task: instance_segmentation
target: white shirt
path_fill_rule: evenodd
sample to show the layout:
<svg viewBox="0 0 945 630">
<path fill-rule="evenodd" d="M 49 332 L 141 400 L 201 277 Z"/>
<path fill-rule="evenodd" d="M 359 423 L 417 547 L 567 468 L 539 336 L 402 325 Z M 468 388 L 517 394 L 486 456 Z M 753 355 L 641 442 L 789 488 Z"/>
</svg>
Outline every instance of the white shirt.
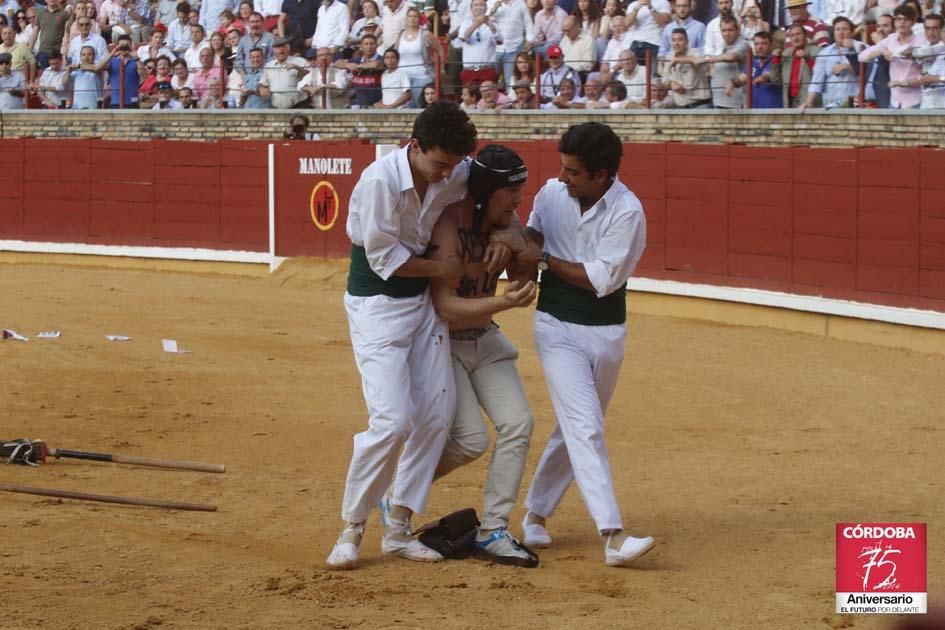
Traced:
<svg viewBox="0 0 945 630">
<path fill-rule="evenodd" d="M 0 111 L 18 109 L 23 109 L 24 105 L 24 100 L 22 96 L 13 96 L 10 90 L 18 90 L 24 93 L 26 88 L 25 81 L 22 73 L 18 71 L 14 71 L 5 76 L 0 76 Z"/>
<path fill-rule="evenodd" d="M 210 45 L 208 40 L 204 39 L 195 47 L 192 43 L 183 54 L 183 57 L 189 70 L 193 71 L 202 67 L 199 59 L 200 51 Z"/>
<path fill-rule="evenodd" d="M 643 7 L 638 11 L 634 25 L 628 29 L 627 34 L 631 41 L 643 41 L 656 46 L 660 45 L 663 27 L 659 26 L 653 16 L 654 12 L 658 13 L 671 14 L 671 9 L 667 0 L 652 0 L 651 7 Z M 640 0 L 636 0 L 627 7 L 627 15 L 631 12 L 635 6 L 639 4 Z"/>
<path fill-rule="evenodd" d="M 177 75 L 172 76 L 170 81 L 172 88 L 176 91 L 183 87 L 193 88 L 193 84 L 194 74 L 188 74 L 187 78 L 182 85 Z"/>
<path fill-rule="evenodd" d="M 137 49 L 137 55 L 142 64 L 152 58 L 150 52 L 150 44 L 144 44 Z M 176 55 L 166 46 L 163 46 L 159 49 L 158 53 L 154 58 L 162 56 L 167 56 L 172 63 L 176 59 Z M 198 57 L 198 64 L 199 62 L 199 55 Z"/>
<path fill-rule="evenodd" d="M 254 10 L 264 16 L 264 17 L 277 16 L 281 15 L 282 0 L 253 0 Z"/>
<path fill-rule="evenodd" d="M 327 83 L 328 87 L 327 100 L 327 108 L 332 109 L 349 108 L 350 100 L 345 92 L 349 84 L 349 73 L 343 69 L 330 66 L 327 69 Z M 321 68 L 316 65 L 298 84 L 298 92 L 304 92 L 303 88 L 310 86 L 317 88 L 324 87 L 325 83 L 322 78 Z M 322 109 L 322 93 L 320 92 L 311 96 L 310 101 L 313 108 Z"/>
<path fill-rule="evenodd" d="M 317 10 L 317 23 L 311 47 L 317 49 L 323 47 L 343 47 L 348 34 L 349 26 L 349 17 L 347 5 L 335 0 L 329 5 L 322 4 Z"/>
<path fill-rule="evenodd" d="M 602 64 L 613 64 L 619 61 L 620 53 L 625 50 L 629 50 L 632 42 L 626 34 L 621 38 L 612 37 L 608 43 L 601 61 Z"/>
<path fill-rule="evenodd" d="M 496 49 L 498 53 L 509 52 L 517 52 L 524 41 L 532 41 L 534 37 L 534 31 L 532 17 L 524 0 L 490 0 L 487 4 L 487 15 L 493 15 L 499 36 L 502 42 Z M 498 3 L 499 7 L 494 14 L 493 10 Z"/>
<path fill-rule="evenodd" d="M 861 0 L 825 0 L 825 16 L 820 16 L 824 22 L 830 25 L 836 17 L 842 16 L 848 18 L 856 25 L 862 24 L 864 17 L 865 3 Z"/>
<path fill-rule="evenodd" d="M 646 77 L 645 68 L 638 64 L 634 69 L 633 73 L 629 75 L 626 74 L 625 70 L 621 69 L 620 73 L 613 78 L 618 81 L 622 82 L 627 88 L 627 102 L 638 104 L 644 101 L 646 89 Z"/>
<path fill-rule="evenodd" d="M 558 87 L 563 79 L 568 78 L 573 79 L 575 86 L 575 94 L 580 94 L 582 85 L 580 75 L 566 64 L 563 64 L 556 69 L 550 68 L 541 75 L 541 95 L 542 99 L 552 99 L 558 92 Z"/>
<path fill-rule="evenodd" d="M 297 87 L 302 73 L 286 66 L 293 65 L 308 68 L 306 60 L 295 56 L 288 56 L 285 62 L 281 63 L 275 58 L 265 64 L 263 75 L 259 83 L 269 88 L 271 92 L 270 102 L 275 109 L 289 109 L 303 99 L 305 95 L 298 92 Z"/>
<path fill-rule="evenodd" d="M 448 5 L 451 19 L 449 33 L 451 47 L 462 49 L 462 41 L 458 38 L 461 33 L 459 30 L 461 24 L 465 22 L 471 10 L 471 0 L 449 0 Z M 533 27 L 533 22 L 529 17 L 529 22 L 531 22 Z"/>
<path fill-rule="evenodd" d="M 414 6 L 412 0 L 403 0 L 396 11 L 392 11 L 384 4 L 381 10 L 381 25 L 382 31 L 381 36 L 382 40 L 378 46 L 378 52 L 383 55 L 384 50 L 396 45 L 400 34 L 406 28 L 406 12 L 409 7 Z"/>
<path fill-rule="evenodd" d="M 422 203 L 415 190 L 408 159 L 409 145 L 380 158 L 364 170 L 351 195 L 348 210 L 346 233 L 353 244 L 363 246 L 371 269 L 385 281 L 412 256 L 422 254 L 427 249 L 434 226 L 446 206 L 465 198 L 470 160 L 465 160 L 455 167 L 449 178 L 429 184 Z"/>
<path fill-rule="evenodd" d="M 548 180 L 535 197 L 532 211 L 527 225 L 544 235 L 544 250 L 552 256 L 570 262 L 583 263 L 586 274 L 598 297 L 604 297 L 624 287 L 642 255 L 646 244 L 646 221 L 641 202 L 626 186 L 616 179 L 601 199 L 582 215 L 578 199 L 569 196 L 566 186 L 555 178 Z"/>
<path fill-rule="evenodd" d="M 496 37 L 487 24 L 482 24 L 463 40 L 462 49 L 462 61 L 464 66 L 481 66 L 494 65 L 496 58 Z M 474 17 L 470 13 L 460 29 L 461 38 L 473 24 Z"/>
<path fill-rule="evenodd" d="M 725 43 L 722 37 L 720 29 L 720 17 L 716 17 L 709 22 L 706 27 L 704 48 L 703 51 L 705 56 L 714 56 L 722 54 L 725 47 Z"/>
<path fill-rule="evenodd" d="M 189 23 L 183 23 L 175 19 L 168 27 L 166 39 L 166 45 L 175 51 L 181 53 L 189 47 L 191 43 L 191 36 Z"/>
<path fill-rule="evenodd" d="M 70 91 L 64 88 L 70 76 L 70 70 L 63 68 L 59 72 L 53 71 L 51 67 L 47 67 L 42 73 L 39 78 L 39 88 L 44 91 L 44 95 L 58 106 L 61 101 L 67 100 L 70 95 Z"/>
<path fill-rule="evenodd" d="M 183 104 L 175 99 L 172 99 L 167 102 L 167 107 L 162 108 L 160 102 L 155 103 L 151 108 L 153 110 L 172 110 L 183 109 Z"/>
<path fill-rule="evenodd" d="M 237 8 L 235 0 L 202 0 L 200 3 L 199 22 L 205 29 L 206 33 L 210 34 L 216 31 L 220 28 L 220 14 L 227 9 L 236 12 Z"/>
<path fill-rule="evenodd" d="M 410 78 L 403 69 L 399 68 L 393 72 L 386 71 L 381 75 L 382 101 L 383 105 L 390 105 L 397 101 L 402 96 L 405 91 L 409 91 L 411 87 Z M 408 106 L 409 100 L 398 107 L 402 108 Z"/>
<path fill-rule="evenodd" d="M 921 109 L 940 109 L 945 108 L 945 42 L 939 42 L 935 44 L 915 48 L 912 55 L 922 66 L 922 74 L 940 77 L 938 82 L 922 87 L 922 94 Z"/>
<path fill-rule="evenodd" d="M 566 64 L 575 70 L 587 72 L 591 71 L 596 60 L 596 42 L 589 32 L 582 30 L 579 35 L 577 40 L 572 41 L 566 33 L 560 41 L 559 45 L 562 50 Z"/>
<path fill-rule="evenodd" d="M 107 55 L 107 44 L 103 37 L 94 33 L 90 33 L 88 37 L 83 39 L 81 35 L 74 37 L 71 41 L 69 47 L 68 55 L 70 63 L 75 64 L 80 63 L 80 57 L 81 49 L 86 46 L 91 46 L 94 50 L 94 63 L 97 63 Z"/>
</svg>

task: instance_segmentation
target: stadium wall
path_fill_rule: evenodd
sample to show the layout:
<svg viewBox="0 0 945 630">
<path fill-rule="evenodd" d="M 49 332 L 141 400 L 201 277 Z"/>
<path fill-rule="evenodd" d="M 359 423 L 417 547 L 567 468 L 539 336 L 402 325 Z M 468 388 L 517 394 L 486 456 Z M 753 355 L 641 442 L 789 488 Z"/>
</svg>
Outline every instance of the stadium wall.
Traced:
<svg viewBox="0 0 945 630">
<path fill-rule="evenodd" d="M 945 328 L 945 179 L 945 151 L 933 148 L 863 148 L 757 147 L 717 144 L 627 143 L 620 176 L 642 199 L 648 218 L 648 246 L 631 287 L 646 291 L 736 301 Z M 345 257 L 349 247 L 344 231 L 347 200 L 361 170 L 375 158 L 376 147 L 362 140 L 272 144 L 255 141 L 184 142 L 165 140 L 143 143 L 87 139 L 51 140 L 21 138 L 0 140 L 0 250 L 101 254 L 259 262 L 290 256 Z M 510 141 L 531 169 L 522 217 L 541 184 L 557 174 L 559 163 L 554 140 Z M 916 309 L 912 318 L 885 317 L 883 309 Z M 821 298 L 849 302 L 849 309 L 823 308 Z"/>
<path fill-rule="evenodd" d="M 929 115 L 919 111 L 878 110 L 858 111 L 809 111 L 802 114 L 795 110 L 722 112 L 717 110 L 640 111 L 632 113 L 595 110 L 593 118 L 608 123 L 626 142 L 679 142 L 691 144 L 741 144 L 754 146 L 883 147 L 945 146 L 941 115 Z M 132 110 L 59 112 L 44 110 L 21 110 L 14 112 L 0 112 L 0 138 L 28 137 L 59 138 L 90 137 L 113 140 L 144 140 L 157 139 L 211 141 L 220 139 L 243 140 L 269 140 L 281 138 L 292 111 L 189 111 L 185 113 L 138 111 Z M 410 132 L 416 112 L 361 111 L 303 111 L 313 120 L 312 129 L 326 139 L 367 139 L 376 143 L 396 143 Z M 569 125 L 589 118 L 586 112 L 578 110 L 549 113 L 511 112 L 472 115 L 482 138 L 504 138 L 512 140 L 555 139 Z"/>
</svg>

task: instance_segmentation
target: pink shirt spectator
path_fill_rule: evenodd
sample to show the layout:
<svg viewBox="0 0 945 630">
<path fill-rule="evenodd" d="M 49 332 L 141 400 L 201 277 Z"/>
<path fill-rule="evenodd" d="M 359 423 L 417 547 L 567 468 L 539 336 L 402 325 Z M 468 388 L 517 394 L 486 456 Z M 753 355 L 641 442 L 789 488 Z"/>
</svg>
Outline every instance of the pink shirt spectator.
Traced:
<svg viewBox="0 0 945 630">
<path fill-rule="evenodd" d="M 498 91 L 496 102 L 491 105 L 486 103 L 484 99 L 481 100 L 477 103 L 476 108 L 478 110 L 484 110 L 496 108 L 494 106 L 507 104 L 512 102 L 512 99 L 506 95 Z"/>
<path fill-rule="evenodd" d="M 861 61 L 872 51 L 892 52 L 896 57 L 890 61 L 889 72 L 891 81 L 902 82 L 918 78 L 922 75 L 921 66 L 912 59 L 900 56 L 903 51 L 917 47 L 927 45 L 926 38 L 913 34 L 904 42 L 900 42 L 898 34 L 894 32 L 875 45 L 865 49 L 858 54 Z M 890 101 L 893 108 L 906 109 L 917 106 L 921 103 L 922 95 L 922 88 L 890 87 L 891 97 Z"/>
<path fill-rule="evenodd" d="M 550 17 L 544 8 L 536 14 L 534 20 L 534 30 L 536 42 L 541 43 L 546 43 L 550 45 L 555 45 L 559 44 L 563 36 L 563 23 L 568 14 L 558 6 L 556 4 L 553 12 Z"/>
<path fill-rule="evenodd" d="M 207 71 L 202 68 L 190 75 L 193 79 L 192 85 L 195 98 L 198 102 L 202 102 L 206 99 L 210 92 L 210 86 L 211 80 L 215 80 L 215 84 L 217 89 L 222 76 L 224 86 L 226 83 L 226 76 L 225 71 L 221 73 L 218 65 Z"/>
</svg>

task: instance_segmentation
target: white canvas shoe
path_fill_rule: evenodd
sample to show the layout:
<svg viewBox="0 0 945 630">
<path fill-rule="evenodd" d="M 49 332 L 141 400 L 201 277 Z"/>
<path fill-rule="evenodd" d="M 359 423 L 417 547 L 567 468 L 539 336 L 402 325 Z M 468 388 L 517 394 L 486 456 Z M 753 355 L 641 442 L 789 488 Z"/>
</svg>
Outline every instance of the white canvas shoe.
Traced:
<svg viewBox="0 0 945 630">
<path fill-rule="evenodd" d="M 386 520 L 386 525 L 383 529 L 382 543 L 381 547 L 383 555 L 394 555 L 418 562 L 438 562 L 445 559 L 441 554 L 423 544 L 413 536 L 408 523 L 400 522 L 390 517 L 388 512 Z"/>
<path fill-rule="evenodd" d="M 552 539 L 544 526 L 539 524 L 528 522 L 529 513 L 527 513 L 522 523 L 523 533 L 523 541 L 526 546 L 537 548 L 546 548 L 551 545 Z"/>
<path fill-rule="evenodd" d="M 639 538 L 628 536 L 621 546 L 619 550 L 612 549 L 610 545 L 611 535 L 607 539 L 605 546 L 605 561 L 608 566 L 626 566 L 644 555 L 653 549 L 655 545 L 654 539 L 650 536 Z"/>
<path fill-rule="evenodd" d="M 363 533 L 363 523 L 349 523 L 339 537 L 326 561 L 327 568 L 341 570 L 348 570 L 357 568 L 359 560 L 359 547 Z"/>
</svg>

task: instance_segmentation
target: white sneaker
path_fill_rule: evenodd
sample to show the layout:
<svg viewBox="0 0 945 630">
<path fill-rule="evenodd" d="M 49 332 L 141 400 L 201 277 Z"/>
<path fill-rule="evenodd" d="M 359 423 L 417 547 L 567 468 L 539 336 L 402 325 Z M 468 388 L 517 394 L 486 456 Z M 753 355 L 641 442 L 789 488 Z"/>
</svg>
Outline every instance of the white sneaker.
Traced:
<svg viewBox="0 0 945 630">
<path fill-rule="evenodd" d="M 384 555 L 394 555 L 418 562 L 438 562 L 445 559 L 441 554 L 425 545 L 413 537 L 409 524 L 400 522 L 391 518 L 388 513 L 387 524 L 383 531 L 381 550 Z"/>
<path fill-rule="evenodd" d="M 641 557 L 653 549 L 655 545 L 654 539 L 650 537 L 637 538 L 629 535 L 618 550 L 612 549 L 610 545 L 611 536 L 608 536 L 605 546 L 605 561 L 607 566 L 626 566 L 635 560 Z"/>
<path fill-rule="evenodd" d="M 526 546 L 537 548 L 546 548 L 551 545 L 552 539 L 544 526 L 539 524 L 528 522 L 529 513 L 527 513 L 522 523 L 523 533 L 523 541 Z"/>
<path fill-rule="evenodd" d="M 357 568 L 359 560 L 359 546 L 363 535 L 364 527 L 363 523 L 349 523 L 339 537 L 326 561 L 327 568 L 338 570 L 348 570 Z"/>
</svg>

